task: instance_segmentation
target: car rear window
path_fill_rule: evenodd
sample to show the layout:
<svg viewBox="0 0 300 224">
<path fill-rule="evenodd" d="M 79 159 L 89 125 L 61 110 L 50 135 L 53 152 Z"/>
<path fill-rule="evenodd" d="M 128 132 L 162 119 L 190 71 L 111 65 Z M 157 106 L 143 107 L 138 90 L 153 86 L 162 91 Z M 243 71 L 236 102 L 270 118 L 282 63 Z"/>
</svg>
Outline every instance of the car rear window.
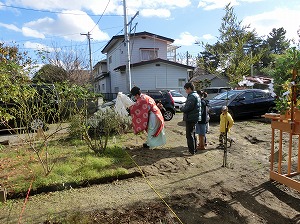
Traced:
<svg viewBox="0 0 300 224">
<path fill-rule="evenodd" d="M 216 94 L 225 92 L 231 89 L 228 87 L 229 88 L 224 87 L 226 88 L 222 87 L 218 88 L 217 87 L 215 88 L 208 88 L 203 90 L 208 94 Z"/>
<path fill-rule="evenodd" d="M 267 98 L 271 97 L 271 94 L 269 92 L 258 91 L 257 93 L 256 91 L 254 95 L 256 95 L 253 97 L 258 98 Z"/>
<path fill-rule="evenodd" d="M 220 88 L 220 93 L 226 92 L 230 90 L 229 88 L 222 88 L 221 90 Z"/>
<path fill-rule="evenodd" d="M 232 91 L 225 92 L 218 95 L 213 98 L 213 100 L 225 100 L 233 98 L 237 93 L 238 95 L 238 92 L 234 90 L 230 90 Z"/>
<path fill-rule="evenodd" d="M 149 94 L 148 92 L 149 96 L 153 98 L 154 100 L 161 99 L 163 98 L 162 94 L 159 92 L 149 92 Z"/>
<path fill-rule="evenodd" d="M 208 94 L 218 93 L 218 89 L 205 89 L 204 91 Z"/>
</svg>

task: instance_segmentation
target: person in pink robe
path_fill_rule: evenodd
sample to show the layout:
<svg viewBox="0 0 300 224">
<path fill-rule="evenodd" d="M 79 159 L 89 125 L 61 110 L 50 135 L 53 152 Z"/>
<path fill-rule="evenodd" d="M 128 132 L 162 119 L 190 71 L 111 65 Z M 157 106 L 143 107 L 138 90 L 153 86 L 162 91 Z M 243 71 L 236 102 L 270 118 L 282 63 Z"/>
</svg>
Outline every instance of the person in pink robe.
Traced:
<svg viewBox="0 0 300 224">
<path fill-rule="evenodd" d="M 164 119 L 162 114 L 160 110 L 156 104 L 153 98 L 145 94 L 141 93 L 140 88 L 135 86 L 131 90 L 131 94 L 135 97 L 136 101 L 130 108 L 130 114 L 132 118 L 132 123 L 135 135 L 143 131 L 147 131 L 147 141 L 142 145 L 147 148 L 149 147 L 152 148 L 160 146 L 166 144 L 166 138 L 164 128 Z"/>
</svg>

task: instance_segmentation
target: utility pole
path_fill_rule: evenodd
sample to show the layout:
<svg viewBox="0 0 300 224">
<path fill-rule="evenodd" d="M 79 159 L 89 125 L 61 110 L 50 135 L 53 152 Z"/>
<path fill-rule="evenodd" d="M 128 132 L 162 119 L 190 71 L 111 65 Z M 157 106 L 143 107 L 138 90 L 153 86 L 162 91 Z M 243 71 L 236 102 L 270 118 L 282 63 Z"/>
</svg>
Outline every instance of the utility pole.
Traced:
<svg viewBox="0 0 300 224">
<path fill-rule="evenodd" d="M 189 65 L 189 52 L 187 50 L 186 55 L 186 65 Z"/>
<path fill-rule="evenodd" d="M 89 56 L 90 72 L 90 82 L 92 82 L 93 78 L 93 73 L 92 62 L 91 47 L 90 39 L 91 39 L 90 35 L 91 35 L 89 31 L 87 34 L 82 34 L 81 32 L 81 35 L 83 35 L 87 36 L 89 48 Z"/>
<path fill-rule="evenodd" d="M 131 19 L 129 23 L 127 23 L 126 5 L 126 0 L 123 0 L 123 4 L 124 18 L 124 31 L 125 43 L 127 50 L 127 59 L 126 68 L 126 72 L 127 78 L 126 76 L 127 86 L 127 90 L 129 93 L 132 87 L 131 73 L 131 69 L 130 66 L 131 64 L 130 45 L 130 40 L 129 36 L 130 36 L 128 32 L 128 27 L 132 22 L 135 17 L 140 13 L 138 11 Z"/>
<path fill-rule="evenodd" d="M 131 88 L 131 74 L 130 63 L 131 65 L 130 58 L 130 42 L 128 32 L 127 20 L 126 7 L 126 0 L 123 0 L 123 4 L 124 20 L 124 29 L 125 45 L 127 49 L 127 57 L 126 72 L 127 78 L 126 76 L 127 85 L 127 89 L 128 93 L 130 92 Z"/>
</svg>

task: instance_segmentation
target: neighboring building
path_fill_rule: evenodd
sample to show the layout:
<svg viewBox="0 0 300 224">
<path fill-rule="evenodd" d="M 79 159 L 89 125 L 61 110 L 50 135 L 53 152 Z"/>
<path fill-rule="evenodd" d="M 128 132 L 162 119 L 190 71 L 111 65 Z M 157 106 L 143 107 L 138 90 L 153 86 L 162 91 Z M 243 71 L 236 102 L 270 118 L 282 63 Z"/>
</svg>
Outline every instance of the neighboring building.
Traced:
<svg viewBox="0 0 300 224">
<path fill-rule="evenodd" d="M 114 98 L 115 95 L 112 95 L 111 92 L 111 85 L 107 68 L 107 60 L 105 59 L 98 62 L 97 63 L 94 67 L 93 69 L 94 79 L 94 91 L 98 93 L 102 93 L 103 94 L 105 99 L 109 99 Z"/>
<path fill-rule="evenodd" d="M 196 76 L 191 79 L 191 81 L 196 81 L 194 82 L 201 81 L 204 83 L 207 83 L 210 84 L 206 87 L 225 87 L 229 86 L 228 81 L 229 83 L 229 78 L 224 76 L 220 76 L 220 77 L 216 75 L 210 74 L 201 74 L 203 75 Z"/>
<path fill-rule="evenodd" d="M 193 66 L 189 66 L 175 62 L 176 60 L 176 47 L 171 45 L 175 40 L 147 32 L 141 32 L 130 35 L 130 57 L 131 64 L 130 68 L 131 72 L 131 86 L 139 86 L 142 90 L 173 89 L 182 92 L 184 84 L 189 80 L 189 73 L 193 72 L 194 68 Z M 129 93 L 129 76 L 126 72 L 127 56 L 127 48 L 124 39 L 124 35 L 119 35 L 113 37 L 102 50 L 102 54 L 106 54 L 107 58 L 105 62 L 106 66 L 106 70 L 105 71 L 104 61 L 98 62 L 94 68 L 95 80 L 95 91 L 107 94 L 116 94 L 119 92 Z M 170 50 L 173 55 L 170 55 Z"/>
</svg>

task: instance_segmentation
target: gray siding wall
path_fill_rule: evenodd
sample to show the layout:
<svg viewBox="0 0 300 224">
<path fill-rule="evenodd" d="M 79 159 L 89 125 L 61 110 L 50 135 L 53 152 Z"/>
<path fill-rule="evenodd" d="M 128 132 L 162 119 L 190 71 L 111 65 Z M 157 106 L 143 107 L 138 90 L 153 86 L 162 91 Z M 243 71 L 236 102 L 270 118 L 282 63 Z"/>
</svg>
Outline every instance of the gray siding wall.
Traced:
<svg viewBox="0 0 300 224">
<path fill-rule="evenodd" d="M 158 39 L 150 38 L 146 37 L 148 38 L 143 39 L 140 37 L 137 37 L 130 39 L 130 45 L 131 63 L 136 63 L 141 62 L 141 54 L 140 49 L 143 48 L 149 48 L 158 49 L 158 58 L 164 59 L 167 60 L 167 46 L 166 42 Z M 127 63 L 127 48 L 124 44 L 124 43 L 120 41 L 114 46 L 113 50 L 109 51 L 107 54 L 107 60 L 108 70 L 110 71 L 119 66 L 128 64 Z M 110 55 L 112 59 L 112 61 L 113 62 L 109 63 L 109 59 Z"/>
<path fill-rule="evenodd" d="M 110 80 L 107 76 L 106 78 L 104 78 L 100 80 L 95 83 L 95 90 L 98 92 L 105 93 L 109 93 L 111 92 L 110 85 Z"/>
<path fill-rule="evenodd" d="M 168 64 L 160 63 L 160 66 L 156 66 L 156 64 L 150 64 L 132 68 L 131 72 L 132 74 L 132 86 L 136 85 L 137 86 L 144 90 L 151 89 L 173 89 L 182 91 L 184 87 L 179 85 L 179 79 L 184 79 L 183 84 L 188 80 L 187 74 L 187 70 L 185 68 L 181 68 L 174 66 Z"/>
<path fill-rule="evenodd" d="M 117 67 L 121 65 L 125 65 L 126 63 L 126 52 L 127 50 L 123 43 L 124 42 L 119 41 L 114 47 L 112 50 L 107 53 L 107 67 L 108 71 L 111 71 Z M 111 60 L 110 62 L 110 58 L 111 56 Z"/>
<path fill-rule="evenodd" d="M 120 92 L 127 93 L 127 84 L 126 73 L 122 73 L 114 71 L 111 71 L 110 75 L 112 83 L 111 84 L 111 92 L 114 93 Z"/>
<path fill-rule="evenodd" d="M 223 78 L 218 78 L 218 77 L 214 79 L 210 81 L 212 82 L 211 83 L 210 87 L 224 87 L 228 86 L 228 80 L 229 82 L 228 78 L 222 77 Z"/>
<path fill-rule="evenodd" d="M 133 39 L 129 42 L 131 42 L 130 48 L 131 46 L 131 63 L 136 63 L 141 62 L 141 59 L 140 48 L 147 48 L 158 49 L 158 58 L 164 59 L 167 60 L 167 46 L 166 42 L 158 39 L 150 38 L 146 37 L 148 38 L 143 39 L 140 37 Z"/>
</svg>

